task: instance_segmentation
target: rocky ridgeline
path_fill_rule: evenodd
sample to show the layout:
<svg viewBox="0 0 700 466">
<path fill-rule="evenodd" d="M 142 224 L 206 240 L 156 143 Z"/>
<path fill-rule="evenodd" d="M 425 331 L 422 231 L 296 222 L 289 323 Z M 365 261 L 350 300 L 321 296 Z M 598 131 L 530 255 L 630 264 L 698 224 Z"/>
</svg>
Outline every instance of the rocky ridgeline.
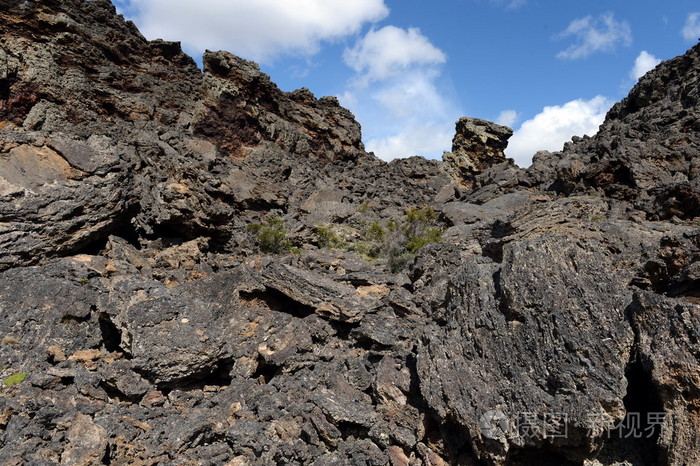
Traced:
<svg viewBox="0 0 700 466">
<path fill-rule="evenodd" d="M 520 169 L 502 155 L 511 130 L 479 120 L 461 119 L 445 163 L 414 157 L 385 164 L 363 150 L 359 125 L 333 98 L 316 99 L 308 90 L 283 93 L 252 63 L 223 52 L 207 52 L 202 73 L 176 43 L 147 41 L 104 0 L 0 1 L 0 382 L 0 461 L 4 464 L 310 464 L 429 465 L 460 464 L 643 465 L 700 463 L 700 271 L 699 45 L 645 75 L 625 100 L 613 107 L 596 137 L 573 140 L 560 153 L 539 152 L 531 169 Z"/>
</svg>

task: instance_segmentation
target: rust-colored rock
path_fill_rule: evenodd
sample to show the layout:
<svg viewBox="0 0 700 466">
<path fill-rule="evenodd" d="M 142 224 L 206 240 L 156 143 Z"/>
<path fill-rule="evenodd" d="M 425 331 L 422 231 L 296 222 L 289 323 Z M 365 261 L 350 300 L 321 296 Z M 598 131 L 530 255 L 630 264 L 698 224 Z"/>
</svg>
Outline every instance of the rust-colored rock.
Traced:
<svg viewBox="0 0 700 466">
<path fill-rule="evenodd" d="M 508 144 L 508 139 L 513 135 L 513 130 L 507 127 L 486 120 L 464 117 L 456 121 L 456 133 L 453 139 L 451 152 L 446 152 L 443 156 L 443 161 L 447 163 L 452 171 L 454 176 L 461 185 L 467 188 L 471 188 L 475 176 L 489 167 L 506 161 L 504 151 Z"/>
</svg>

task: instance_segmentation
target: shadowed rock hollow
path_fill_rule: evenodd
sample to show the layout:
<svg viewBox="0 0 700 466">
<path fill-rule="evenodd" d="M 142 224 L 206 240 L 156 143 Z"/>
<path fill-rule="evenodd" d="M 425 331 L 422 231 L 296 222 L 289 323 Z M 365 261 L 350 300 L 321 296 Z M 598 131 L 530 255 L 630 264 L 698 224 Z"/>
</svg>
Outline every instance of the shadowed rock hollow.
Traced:
<svg viewBox="0 0 700 466">
<path fill-rule="evenodd" d="M 385 163 L 363 150 L 359 124 L 334 98 L 316 99 L 307 89 L 282 93 L 256 65 L 224 52 L 206 52 L 202 72 L 175 42 L 148 41 L 105 0 L 0 1 L 0 377 L 0 462 L 8 464 L 208 464 L 529 465 L 698 464 L 700 448 L 700 174 L 699 45 L 650 71 L 609 114 L 595 137 L 576 138 L 559 153 L 539 152 L 531 169 L 520 169 L 502 155 L 511 129 L 478 120 L 460 119 L 452 153 L 442 163 L 416 157 Z"/>
</svg>

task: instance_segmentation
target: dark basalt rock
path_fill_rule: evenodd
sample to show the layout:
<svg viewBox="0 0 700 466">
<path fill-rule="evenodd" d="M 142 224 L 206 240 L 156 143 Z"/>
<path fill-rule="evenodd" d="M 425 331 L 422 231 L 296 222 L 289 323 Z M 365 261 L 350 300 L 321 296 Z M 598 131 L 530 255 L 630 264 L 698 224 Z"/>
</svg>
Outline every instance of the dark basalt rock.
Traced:
<svg viewBox="0 0 700 466">
<path fill-rule="evenodd" d="M 0 359 L 0 461 L 4 464 L 367 464 L 386 465 L 501 464 L 695 464 L 700 462 L 699 374 L 700 370 L 700 229 L 698 225 L 700 45 L 650 71 L 610 113 L 596 136 L 574 140 L 560 153 L 539 152 L 531 169 L 520 169 L 502 155 L 511 130 L 481 120 L 460 119 L 452 153 L 442 163 L 415 157 L 384 163 L 363 150 L 358 122 L 331 97 L 316 99 L 308 89 L 282 93 L 256 65 L 224 52 L 207 52 L 201 72 L 176 42 L 148 41 L 105 0 L 0 1 Z M 408 212 L 429 214 L 442 237 L 410 254 L 400 239 L 410 227 Z M 274 217 L 285 241 L 277 254 L 261 254 L 256 235 Z M 403 271 L 391 266 L 392 254 L 403 254 Z"/>
<path fill-rule="evenodd" d="M 647 214 L 650 219 L 690 219 L 697 216 L 698 184 L 698 160 L 700 125 L 697 112 L 700 83 L 700 45 L 696 45 L 684 55 L 670 60 L 641 78 L 629 95 L 610 110 L 598 133 L 592 138 L 576 138 L 564 148 L 562 153 L 542 154 L 534 159 L 533 172 L 549 172 L 542 181 L 552 183 L 548 188 L 564 193 L 600 191 L 611 197 L 628 201 Z"/>
</svg>

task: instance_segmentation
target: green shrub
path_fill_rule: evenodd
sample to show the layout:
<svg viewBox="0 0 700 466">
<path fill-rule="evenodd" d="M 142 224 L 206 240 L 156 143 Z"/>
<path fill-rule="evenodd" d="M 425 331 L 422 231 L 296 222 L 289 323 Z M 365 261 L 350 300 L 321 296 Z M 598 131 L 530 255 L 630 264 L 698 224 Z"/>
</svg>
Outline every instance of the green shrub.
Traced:
<svg viewBox="0 0 700 466">
<path fill-rule="evenodd" d="M 429 243 L 433 243 L 441 241 L 442 237 L 442 231 L 437 228 L 426 228 L 418 234 L 410 237 L 406 243 L 406 249 L 412 253 L 416 253 L 420 249 Z"/>
<path fill-rule="evenodd" d="M 6 387 L 10 387 L 21 383 L 27 378 L 28 374 L 26 373 L 17 373 L 7 377 L 2 384 Z"/>
<path fill-rule="evenodd" d="M 317 242 L 318 246 L 322 248 L 335 247 L 339 242 L 339 240 L 335 234 L 329 226 L 323 225 L 319 225 L 314 228 L 314 232 L 317 238 Z"/>
<path fill-rule="evenodd" d="M 259 248 L 262 253 L 279 254 L 289 252 L 292 248 L 292 244 L 287 235 L 287 231 L 285 226 L 283 220 L 277 217 L 270 217 L 261 224 L 257 223 L 247 226 L 248 230 L 253 233 Z"/>
<path fill-rule="evenodd" d="M 438 217 L 432 208 L 429 207 L 425 208 L 418 208 L 409 210 L 405 215 L 406 221 L 410 224 L 431 223 L 436 221 Z"/>
<path fill-rule="evenodd" d="M 365 239 L 372 241 L 380 241 L 384 239 L 386 233 L 383 227 L 376 221 L 373 221 L 370 225 L 366 227 L 364 234 Z"/>
<path fill-rule="evenodd" d="M 395 273 L 405 268 L 419 250 L 427 244 L 442 241 L 442 230 L 437 213 L 430 207 L 412 209 L 408 211 L 400 222 L 391 221 L 387 224 L 387 228 L 392 234 L 387 237 L 384 248 L 390 270 Z"/>
<path fill-rule="evenodd" d="M 387 259 L 387 263 L 388 267 L 392 273 L 397 273 L 404 269 L 413 258 L 415 257 L 414 254 L 402 247 L 393 247 L 388 249 L 386 253 Z"/>
<path fill-rule="evenodd" d="M 406 237 L 405 247 L 409 251 L 414 254 L 427 244 L 441 241 L 442 230 L 438 225 L 438 217 L 433 208 L 429 208 L 412 209 L 407 212 L 403 224 L 403 231 Z"/>
<path fill-rule="evenodd" d="M 427 244 L 441 241 L 443 229 L 436 212 L 431 208 L 417 208 L 407 211 L 402 218 L 390 219 L 384 222 L 375 214 L 367 203 L 363 203 L 357 211 L 361 216 L 355 215 L 346 226 L 349 230 L 344 232 L 341 236 L 328 225 L 319 225 L 314 228 L 318 246 L 324 248 L 330 247 L 354 251 L 363 256 L 366 260 L 371 261 L 381 257 L 386 258 L 389 269 L 395 273 L 405 268 L 419 250 Z"/>
</svg>

